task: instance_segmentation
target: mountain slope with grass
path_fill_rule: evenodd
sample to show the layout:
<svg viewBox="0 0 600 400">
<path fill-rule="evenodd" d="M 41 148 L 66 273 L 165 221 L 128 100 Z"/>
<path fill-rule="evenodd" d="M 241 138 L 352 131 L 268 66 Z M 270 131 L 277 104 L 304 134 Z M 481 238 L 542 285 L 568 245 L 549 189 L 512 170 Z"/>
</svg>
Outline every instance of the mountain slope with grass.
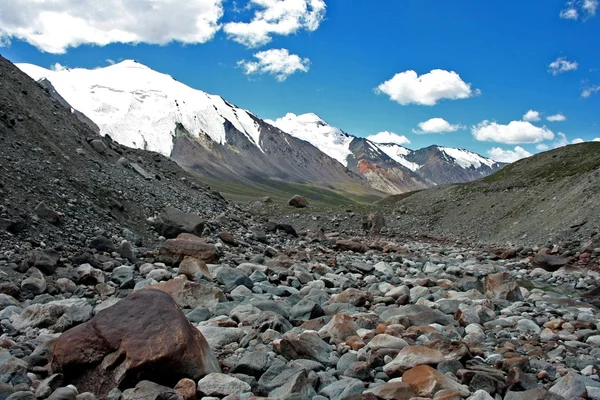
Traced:
<svg viewBox="0 0 600 400">
<path fill-rule="evenodd" d="M 583 143 L 568 146 L 542 153 L 507 166 L 495 173 L 475 182 L 443 186 L 417 192 L 411 195 L 389 196 L 378 203 L 378 207 L 386 210 L 393 228 L 406 232 L 421 233 L 437 236 L 460 238 L 483 243 L 531 245 L 552 241 L 579 241 L 588 239 L 593 233 L 600 231 L 600 143 Z"/>
</svg>

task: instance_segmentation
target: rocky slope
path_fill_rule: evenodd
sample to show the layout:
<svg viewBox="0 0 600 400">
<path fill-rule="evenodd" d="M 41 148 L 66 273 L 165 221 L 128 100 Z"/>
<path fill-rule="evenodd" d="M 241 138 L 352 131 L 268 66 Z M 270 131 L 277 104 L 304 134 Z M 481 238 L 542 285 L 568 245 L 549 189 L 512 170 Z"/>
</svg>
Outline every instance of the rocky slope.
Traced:
<svg viewBox="0 0 600 400">
<path fill-rule="evenodd" d="M 542 153 L 510 165 L 492 175 L 473 183 L 429 189 L 404 198 L 392 198 L 382 201 L 382 205 L 391 204 L 387 212 L 396 214 L 394 226 L 401 231 L 417 232 L 449 237 L 458 237 L 484 243 L 533 245 L 550 241 L 586 240 L 594 233 L 600 231 L 600 145 L 596 143 L 582 143 Z"/>
<path fill-rule="evenodd" d="M 490 249 L 430 242 L 415 242 L 390 233 L 383 215 L 365 215 L 370 233 L 327 223 L 327 231 L 303 231 L 297 214 L 295 227 L 283 222 L 270 204 L 235 207 L 199 184 L 173 162 L 159 154 L 129 149 L 95 136 L 93 130 L 12 65 L 0 57 L 0 186 L 2 198 L 0 241 L 0 397 L 9 400 L 141 400 L 247 399 L 258 398 L 314 400 L 433 398 L 437 399 L 508 400 L 600 398 L 600 379 L 597 368 L 600 351 L 599 273 L 586 269 L 599 264 L 600 245 L 577 250 L 561 247 Z M 347 218 L 362 221 L 362 215 L 347 213 Z"/>
</svg>

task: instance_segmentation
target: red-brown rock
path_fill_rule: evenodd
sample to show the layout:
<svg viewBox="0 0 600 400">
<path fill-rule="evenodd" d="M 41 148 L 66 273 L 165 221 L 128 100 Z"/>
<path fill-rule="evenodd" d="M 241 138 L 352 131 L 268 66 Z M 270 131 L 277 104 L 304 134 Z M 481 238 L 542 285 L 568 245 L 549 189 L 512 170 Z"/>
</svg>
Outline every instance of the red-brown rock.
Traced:
<svg viewBox="0 0 600 400">
<path fill-rule="evenodd" d="M 485 293 L 488 298 L 508 300 L 509 301 L 522 301 L 523 299 L 519 286 L 515 280 L 511 276 L 507 271 L 486 276 L 484 283 L 484 287 Z"/>
<path fill-rule="evenodd" d="M 122 389 L 134 387 L 137 382 L 146 379 L 172 388 L 181 378 L 190 378 L 195 380 L 209 373 L 219 371 L 219 365 L 207 342 L 198 330 L 187 319 L 170 296 L 158 290 L 144 289 L 133 293 L 111 307 L 99 312 L 90 320 L 65 332 L 55 342 L 52 369 L 57 372 L 62 372 L 66 383 L 74 384 L 81 392 L 88 391 L 95 393 L 102 398 L 115 386 Z"/>
<path fill-rule="evenodd" d="M 336 245 L 342 250 L 348 250 L 359 253 L 364 253 L 369 250 L 368 246 L 362 243 L 356 241 L 348 240 L 338 240 L 337 242 L 336 240 Z"/>
<path fill-rule="evenodd" d="M 449 378 L 440 372 L 427 365 L 422 365 L 411 369 L 402 375 L 402 381 L 408 383 L 416 391 L 419 396 L 428 397 L 432 397 L 437 392 L 444 389 L 456 391 L 460 393 L 462 397 L 467 397 L 470 393 L 469 389 L 465 386 L 460 384 Z"/>
<path fill-rule="evenodd" d="M 175 239 L 166 240 L 160 250 L 160 258 L 163 262 L 174 265 L 178 264 L 187 256 L 191 256 L 207 263 L 212 263 L 219 260 L 219 255 L 215 246 L 212 244 L 207 243 L 202 239 L 194 235 L 186 233 L 182 233 Z"/>
<path fill-rule="evenodd" d="M 389 400 L 408 400 L 417 396 L 416 392 L 414 390 L 408 383 L 402 382 L 390 382 L 385 384 L 378 386 L 370 390 L 369 392 L 374 394 L 378 399 Z"/>
</svg>

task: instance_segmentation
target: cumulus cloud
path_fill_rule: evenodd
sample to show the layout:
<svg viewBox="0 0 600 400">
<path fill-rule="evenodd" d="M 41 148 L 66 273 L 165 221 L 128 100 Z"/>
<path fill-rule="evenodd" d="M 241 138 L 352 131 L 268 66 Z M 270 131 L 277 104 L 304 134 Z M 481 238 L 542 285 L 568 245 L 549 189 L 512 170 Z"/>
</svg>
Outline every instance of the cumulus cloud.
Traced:
<svg viewBox="0 0 600 400">
<path fill-rule="evenodd" d="M 560 132 L 556 135 L 556 139 L 553 145 L 554 149 L 555 148 L 563 147 L 569 144 L 568 138 L 567 137 L 564 133 Z"/>
<path fill-rule="evenodd" d="M 538 111 L 530 110 L 523 116 L 523 120 L 525 121 L 534 122 L 540 121 L 540 114 Z"/>
<path fill-rule="evenodd" d="M 551 115 L 546 118 L 548 121 L 555 122 L 562 122 L 566 120 L 567 118 L 561 113 L 556 113 L 558 114 Z"/>
<path fill-rule="evenodd" d="M 383 131 L 373 135 L 366 137 L 369 140 L 375 143 L 379 143 L 386 144 L 392 143 L 402 145 L 410 144 L 410 140 L 406 136 L 387 131 Z"/>
<path fill-rule="evenodd" d="M 565 72 L 577 70 L 579 64 L 575 61 L 569 61 L 564 57 L 560 57 L 548 65 L 548 71 L 552 74 L 556 76 Z"/>
<path fill-rule="evenodd" d="M 581 16 L 585 19 L 595 16 L 598 8 L 599 4 L 598 0 L 569 0 L 566 4 L 564 9 L 559 14 L 561 18 L 571 20 L 578 20 Z"/>
<path fill-rule="evenodd" d="M 391 100 L 395 101 L 402 105 L 412 104 L 427 105 L 431 106 L 436 104 L 439 100 L 446 99 L 465 99 L 481 93 L 478 89 L 473 90 L 470 84 L 463 81 L 457 72 L 436 69 L 425 74 L 418 76 L 417 72 L 410 70 L 398 73 L 389 80 L 380 84 L 375 90 L 378 95 L 382 93 L 389 96 Z"/>
<path fill-rule="evenodd" d="M 573 142 L 570 143 L 574 144 L 578 144 L 586 142 L 584 140 L 580 138 L 577 138 L 571 141 Z"/>
<path fill-rule="evenodd" d="M 413 129 L 413 132 L 417 134 L 443 133 L 450 132 L 454 132 L 460 129 L 464 129 L 464 126 L 456 124 L 456 125 L 451 124 L 443 118 L 432 118 L 428 120 L 418 124 L 419 129 Z"/>
<path fill-rule="evenodd" d="M 2 12 L 0 12 L 0 43 L 6 43 L 13 39 L 22 40 L 45 52 L 60 54 L 65 52 L 68 48 L 88 44 L 104 46 L 113 43 L 139 43 L 166 44 L 173 41 L 185 43 L 203 43 L 211 40 L 220 27 L 218 22 L 223 13 L 222 0 L 191 0 L 183 2 L 175 2 L 171 0 L 138 1 L 118 0 L 57 0 L 49 1 L 27 0 L 2 1 Z"/>
<path fill-rule="evenodd" d="M 583 89 L 581 96 L 581 97 L 585 98 L 589 98 L 592 94 L 594 94 L 599 91 L 600 91 L 600 85 L 591 85 L 593 86 L 589 86 Z"/>
<path fill-rule="evenodd" d="M 542 151 L 548 150 L 549 148 L 549 146 L 548 145 L 544 143 L 539 143 L 541 144 L 536 145 L 536 149 Z"/>
<path fill-rule="evenodd" d="M 524 158 L 531 156 L 532 154 L 527 151 L 523 148 L 519 146 L 515 146 L 514 150 L 506 150 L 499 147 L 495 147 L 487 151 L 488 156 L 496 161 L 502 162 L 511 163 Z"/>
<path fill-rule="evenodd" d="M 539 143 L 546 140 L 552 140 L 555 134 L 549 129 L 545 127 L 537 127 L 527 121 L 512 121 L 506 125 L 495 123 L 486 120 L 472 127 L 472 133 L 477 140 L 482 141 L 491 141 L 501 143 L 510 144 Z"/>
<path fill-rule="evenodd" d="M 272 49 L 253 54 L 257 61 L 249 61 L 243 60 L 238 62 L 238 66 L 242 67 L 246 75 L 261 74 L 269 74 L 275 77 L 276 80 L 280 82 L 284 81 L 291 75 L 297 72 L 308 72 L 311 61 L 307 58 L 302 58 L 295 54 L 290 54 L 287 49 Z"/>
<path fill-rule="evenodd" d="M 250 48 L 260 47 L 270 42 L 273 35 L 288 35 L 296 33 L 301 30 L 315 31 L 324 19 L 326 11 L 326 5 L 324 0 L 249 0 L 248 7 L 255 10 L 253 18 L 250 22 L 234 22 L 226 23 L 223 28 L 229 38 Z"/>
</svg>

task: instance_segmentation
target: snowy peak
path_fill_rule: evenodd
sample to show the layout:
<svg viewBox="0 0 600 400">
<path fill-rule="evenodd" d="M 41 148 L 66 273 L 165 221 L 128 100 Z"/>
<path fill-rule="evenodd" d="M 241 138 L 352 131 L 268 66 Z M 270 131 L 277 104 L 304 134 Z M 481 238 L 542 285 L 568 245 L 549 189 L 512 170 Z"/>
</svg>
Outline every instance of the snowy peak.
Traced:
<svg viewBox="0 0 600 400">
<path fill-rule="evenodd" d="M 347 158 L 352 154 L 349 148 L 351 143 L 354 138 L 344 132 L 340 129 L 329 125 L 324 120 L 314 113 L 310 113 L 298 115 L 291 113 L 287 113 L 284 117 L 273 120 L 266 120 L 266 122 L 295 137 L 310 143 L 326 154 L 338 161 L 345 166 L 349 165 Z"/>
<path fill-rule="evenodd" d="M 180 123 L 194 138 L 203 135 L 220 144 L 227 144 L 227 135 L 224 122 L 228 121 L 252 143 L 260 149 L 260 127 L 255 116 L 245 110 L 235 107 L 218 96 L 188 87 L 168 75 L 155 71 L 144 65 L 132 60 L 126 60 L 104 68 L 90 70 L 81 68 L 48 70 L 31 64 L 16 64 L 20 69 L 36 80 L 43 78 L 48 79 L 64 99 L 76 109 L 89 117 L 99 126 L 101 134 L 110 136 L 119 143 L 129 146 L 158 152 L 169 156 L 173 148 L 173 138 L 176 126 Z"/>
<path fill-rule="evenodd" d="M 476 153 L 463 149 L 454 148 L 446 147 L 438 147 L 439 150 L 447 156 L 454 160 L 454 162 L 463 168 L 467 168 L 478 169 L 483 166 L 487 166 L 491 168 L 498 163 L 491 159 L 483 157 Z"/>
<path fill-rule="evenodd" d="M 375 144 L 377 147 L 395 161 L 414 172 L 421 166 L 416 163 L 410 161 L 405 157 L 412 153 L 412 150 L 397 144 L 393 143 L 389 143 L 385 144 Z"/>
</svg>

